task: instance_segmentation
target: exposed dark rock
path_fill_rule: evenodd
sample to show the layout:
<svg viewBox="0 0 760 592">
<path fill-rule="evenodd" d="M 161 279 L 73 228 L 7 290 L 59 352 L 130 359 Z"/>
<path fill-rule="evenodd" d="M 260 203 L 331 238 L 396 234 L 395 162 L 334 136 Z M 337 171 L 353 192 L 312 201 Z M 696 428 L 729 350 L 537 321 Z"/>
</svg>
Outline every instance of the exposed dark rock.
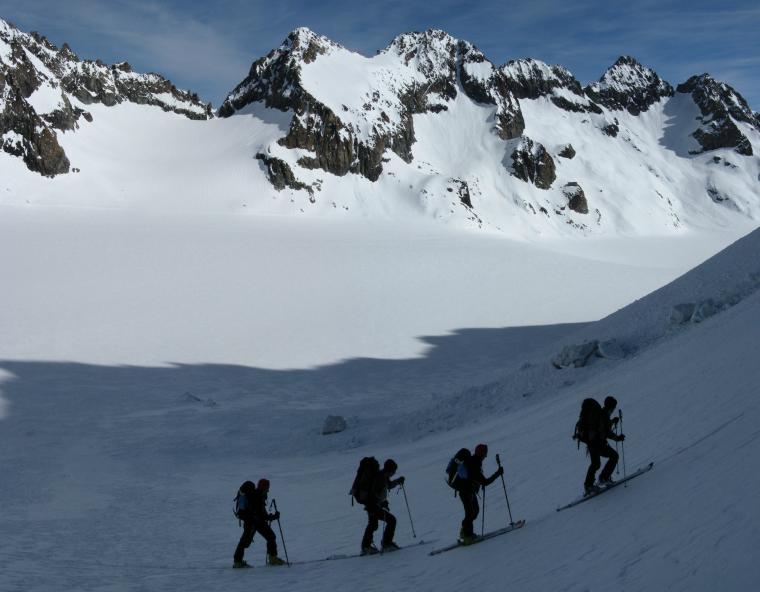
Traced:
<svg viewBox="0 0 760 592">
<path fill-rule="evenodd" d="M 425 81 L 385 90 L 395 93 L 401 108 L 390 118 L 387 111 L 391 106 L 379 91 L 371 92 L 360 109 L 344 105 L 338 113 L 312 96 L 301 83 L 302 67 L 325 53 L 341 50 L 340 46 L 306 29 L 297 29 L 291 33 L 281 46 L 253 64 L 247 78 L 236 87 L 224 101 L 219 111 L 220 116 L 228 117 L 249 104 L 259 102 L 271 108 L 294 112 L 287 135 L 278 141 L 280 145 L 292 149 L 299 148 L 315 154 L 299 159 L 299 165 L 309 168 L 319 168 L 337 175 L 356 173 L 375 181 L 383 171 L 383 155 L 389 149 L 408 163 L 412 158 L 412 146 L 415 140 L 412 115 L 431 111 L 438 112 L 446 109 L 445 102 L 455 98 L 460 87 L 472 100 L 496 106 L 496 132 L 503 139 L 518 137 L 525 125 L 518 103 L 507 87 L 507 81 L 485 58 L 481 52 L 468 43 L 455 40 L 442 31 L 434 30 L 399 35 L 383 52 L 397 54 L 408 67 L 417 69 Z M 367 120 L 371 133 L 368 137 L 355 129 L 350 115 Z M 482 74 L 489 66 L 491 74 L 484 78 Z"/>
<path fill-rule="evenodd" d="M 733 148 L 738 154 L 749 156 L 753 154 L 751 144 L 746 136 L 739 129 L 734 120 L 744 122 L 760 130 L 760 123 L 744 98 L 729 85 L 717 81 L 707 74 L 693 76 L 676 88 L 679 93 L 689 93 L 700 109 L 702 126 L 691 134 L 697 140 L 704 151 L 722 148 Z"/>
<path fill-rule="evenodd" d="M 155 105 L 166 111 L 173 111 L 199 120 L 211 117 L 211 106 L 201 103 L 197 95 L 176 89 L 169 81 L 157 74 L 134 74 L 127 62 L 109 68 L 100 61 L 81 61 L 66 43 L 59 49 L 39 33 L 24 33 L 0 19 L 0 40 L 11 48 L 0 60 L 0 133 L 13 132 L 3 143 L 2 149 L 23 159 L 29 169 L 45 175 L 53 175 L 69 172 L 69 161 L 59 143 L 53 128 L 64 131 L 77 130 L 79 117 L 84 116 L 87 121 L 92 121 L 92 115 L 72 105 L 71 96 L 86 104 L 99 103 L 109 106 L 125 101 Z M 61 98 L 59 105 L 44 113 L 37 113 L 27 99 L 44 84 L 54 92 L 60 92 Z"/>
<path fill-rule="evenodd" d="M 598 82 L 588 85 L 585 90 L 586 94 L 594 101 L 612 110 L 626 110 L 633 115 L 637 115 L 648 110 L 655 103 L 665 97 L 673 96 L 674 92 L 672 86 L 663 80 L 652 70 L 642 65 L 630 56 L 621 56 L 605 73 Z"/>
<path fill-rule="evenodd" d="M 563 186 L 563 193 L 568 199 L 568 208 L 571 210 L 581 214 L 588 214 L 589 210 L 587 200 L 583 190 L 577 182 L 570 182 Z"/>
<path fill-rule="evenodd" d="M 607 124 L 601 128 L 602 132 L 607 135 L 611 137 L 616 137 L 619 132 L 619 124 L 616 118 L 615 122 Z"/>
<path fill-rule="evenodd" d="M 508 78 L 508 87 L 518 99 L 536 99 L 543 96 L 548 96 L 552 103 L 564 110 L 575 112 L 588 112 L 601 113 L 601 109 L 585 96 L 580 82 L 566 69 L 557 65 L 549 65 L 539 60 L 531 59 L 510 60 L 510 61 L 499 70 Z M 564 89 L 576 96 L 574 100 L 554 93 L 558 89 Z"/>
<path fill-rule="evenodd" d="M 306 190 L 311 193 L 312 189 L 305 184 L 297 180 L 290 166 L 286 162 L 281 159 L 261 153 L 256 153 L 256 159 L 261 160 L 266 168 L 269 181 L 278 191 L 286 188 L 290 188 L 296 190 Z"/>
<path fill-rule="evenodd" d="M 534 142 L 527 136 L 523 136 L 511 156 L 513 165 L 513 175 L 542 189 L 548 189 L 556 178 L 555 163 L 542 144 Z"/>
<path fill-rule="evenodd" d="M 562 148 L 558 154 L 561 158 L 572 159 L 576 154 L 576 152 L 572 145 L 573 144 L 567 144 Z"/>
<path fill-rule="evenodd" d="M 58 142 L 56 134 L 35 112 L 18 90 L 12 90 L 12 94 L 5 102 L 5 108 L 0 114 L 0 137 L 12 131 L 3 143 L 2 148 L 5 152 L 22 158 L 24 162 L 30 170 L 46 175 L 54 175 L 68 172 L 70 164 L 64 151 Z"/>
<path fill-rule="evenodd" d="M 466 181 L 459 179 L 451 179 L 450 182 L 454 184 L 457 188 L 457 193 L 460 200 L 462 204 L 469 208 L 473 208 L 470 196 L 469 187 Z"/>
</svg>

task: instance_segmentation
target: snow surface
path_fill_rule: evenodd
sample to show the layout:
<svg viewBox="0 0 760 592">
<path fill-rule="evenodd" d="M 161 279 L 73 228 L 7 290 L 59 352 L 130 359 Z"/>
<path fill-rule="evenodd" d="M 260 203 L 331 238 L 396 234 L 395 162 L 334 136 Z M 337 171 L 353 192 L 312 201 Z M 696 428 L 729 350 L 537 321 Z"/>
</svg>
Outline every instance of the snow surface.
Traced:
<svg viewBox="0 0 760 592">
<path fill-rule="evenodd" d="M 732 238 L 704 233 L 657 239 L 599 239 L 522 242 L 416 224 L 406 226 L 277 217 L 151 213 L 108 209 L 3 206 L 0 218 L 0 268 L 7 281 L 1 295 L 0 461 L 8 476 L 0 493 L 4 590 L 202 590 L 217 589 L 348 590 L 500 588 L 506 579 L 519 590 L 677 590 L 752 589 L 758 581 L 758 479 L 752 466 L 760 451 L 757 348 L 760 306 L 760 232 L 755 232 L 687 275 L 601 321 L 586 323 L 666 282 Z M 270 478 L 292 561 L 357 551 L 365 516 L 345 495 L 360 456 L 395 457 L 404 476 L 418 536 L 433 543 L 385 557 L 238 572 L 229 567 L 240 530 L 230 512 L 231 498 L 244 478 Z M 443 466 L 454 451 L 481 441 L 503 455 L 513 515 L 528 520 L 526 529 L 469 549 L 430 559 L 426 552 L 454 539 L 462 509 L 443 482 Z M 569 438 L 582 397 L 616 394 L 625 413 L 627 469 L 655 460 L 652 473 L 576 509 L 556 514 L 555 507 L 578 496 L 587 461 Z M 595 359 L 583 369 L 555 370 L 550 361 L 566 344 L 616 338 L 627 356 L 620 360 Z M 671 306 L 709 298 L 726 305 L 702 323 L 669 324 Z M 486 529 L 504 526 L 507 510 L 497 484 L 487 492 Z M 413 543 L 401 496 L 392 495 L 391 504 L 399 519 L 398 543 Z M 326 415 L 344 415 L 348 429 L 328 437 L 319 434 Z M 258 536 L 246 557 L 257 566 L 263 565 L 263 546 Z"/>
</svg>

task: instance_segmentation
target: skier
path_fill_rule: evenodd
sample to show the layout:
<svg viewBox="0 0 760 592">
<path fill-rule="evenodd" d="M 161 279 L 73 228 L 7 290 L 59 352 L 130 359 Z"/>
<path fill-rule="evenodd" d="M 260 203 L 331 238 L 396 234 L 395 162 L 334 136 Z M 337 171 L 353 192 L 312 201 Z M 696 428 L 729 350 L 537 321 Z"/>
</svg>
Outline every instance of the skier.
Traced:
<svg viewBox="0 0 760 592">
<path fill-rule="evenodd" d="M 467 477 L 456 486 L 464 509 L 464 518 L 461 524 L 460 534 L 459 538 L 463 544 L 472 544 L 477 538 L 474 533 L 474 522 L 479 514 L 478 492 L 492 483 L 503 474 L 503 467 L 499 467 L 490 477 L 486 478 L 483 473 L 482 464 L 488 453 L 488 446 L 481 443 L 476 446 L 473 454 L 464 460 Z"/>
<path fill-rule="evenodd" d="M 267 479 L 262 478 L 255 487 L 251 481 L 245 482 L 241 488 L 240 493 L 245 495 L 248 501 L 247 507 L 241 510 L 238 515 L 243 522 L 243 532 L 234 554 L 233 568 L 239 568 L 250 567 L 243 559 L 245 549 L 249 547 L 257 531 L 267 541 L 267 563 L 272 566 L 285 565 L 284 561 L 277 556 L 276 536 L 268 523 L 279 518 L 279 511 L 272 514 L 267 513 L 266 505 L 270 484 Z"/>
<path fill-rule="evenodd" d="M 373 541 L 374 532 L 378 529 L 379 521 L 386 522 L 381 543 L 383 552 L 393 551 L 399 549 L 398 545 L 393 541 L 396 525 L 396 518 L 389 510 L 388 491 L 405 482 L 405 477 L 401 476 L 393 481 L 392 477 L 397 471 L 397 464 L 393 459 L 389 459 L 384 462 L 383 467 L 376 475 L 373 481 L 371 491 L 365 507 L 368 517 L 368 521 L 361 544 L 361 555 L 375 554 L 379 552 Z"/>
<path fill-rule="evenodd" d="M 600 486 L 607 486 L 613 483 L 612 474 L 618 462 L 618 453 L 608 444 L 607 440 L 624 441 L 626 435 L 614 433 L 613 427 L 620 421 L 617 417 L 610 418 L 617 405 L 617 400 L 611 396 L 607 396 L 599 413 L 589 412 L 589 417 L 584 417 L 582 408 L 580 424 L 582 420 L 585 425 L 583 429 L 585 433 L 578 438 L 587 444 L 588 453 L 591 459 L 591 463 L 588 469 L 584 483 L 584 492 L 587 495 L 601 491 Z M 599 485 L 594 484 L 595 473 L 601 466 L 601 456 L 608 459 L 599 477 Z"/>
</svg>

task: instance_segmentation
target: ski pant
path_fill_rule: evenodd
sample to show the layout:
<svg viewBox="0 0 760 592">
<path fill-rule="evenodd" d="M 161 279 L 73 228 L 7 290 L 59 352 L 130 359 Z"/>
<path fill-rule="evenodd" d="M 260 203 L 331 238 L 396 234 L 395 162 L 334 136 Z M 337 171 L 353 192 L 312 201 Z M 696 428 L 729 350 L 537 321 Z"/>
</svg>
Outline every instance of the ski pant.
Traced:
<svg viewBox="0 0 760 592">
<path fill-rule="evenodd" d="M 462 530 L 462 534 L 465 536 L 474 536 L 474 522 L 478 516 L 480 511 L 477 494 L 477 491 L 459 491 L 459 496 L 464 508 L 465 515 L 461 524 Z"/>
<path fill-rule="evenodd" d="M 610 478 L 618 462 L 618 453 L 605 442 L 603 444 L 595 445 L 588 445 L 588 452 L 591 459 L 591 463 L 587 472 L 584 486 L 589 487 L 593 485 L 596 472 L 601 465 L 601 461 L 600 457 L 604 457 L 608 459 L 606 464 L 598 478 L 603 481 Z"/>
<path fill-rule="evenodd" d="M 392 542 L 394 537 L 396 525 L 396 519 L 394 515 L 388 511 L 388 509 L 375 506 L 366 506 L 365 509 L 368 515 L 368 522 L 362 540 L 362 549 L 369 547 L 373 542 L 374 533 L 378 529 L 380 520 L 385 522 L 385 526 L 382 541 L 382 545 L 386 545 Z"/>
<path fill-rule="evenodd" d="M 276 537 L 268 522 L 264 520 L 244 520 L 243 532 L 240 539 L 234 554 L 234 561 L 243 561 L 244 552 L 251 544 L 254 536 L 257 532 L 267 541 L 267 554 L 272 555 L 277 555 Z"/>
</svg>

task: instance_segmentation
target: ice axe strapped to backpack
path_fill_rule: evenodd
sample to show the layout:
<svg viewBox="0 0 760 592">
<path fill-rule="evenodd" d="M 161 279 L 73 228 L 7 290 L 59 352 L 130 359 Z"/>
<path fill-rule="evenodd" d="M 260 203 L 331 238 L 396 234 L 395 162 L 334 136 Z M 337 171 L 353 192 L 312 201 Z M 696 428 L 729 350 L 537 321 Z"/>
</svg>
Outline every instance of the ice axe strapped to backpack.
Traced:
<svg viewBox="0 0 760 592">
<path fill-rule="evenodd" d="M 374 481 L 380 470 L 379 462 L 373 457 L 364 457 L 360 462 L 356 475 L 349 493 L 352 497 L 352 506 L 355 499 L 361 505 L 366 505 L 370 500 Z"/>
</svg>

